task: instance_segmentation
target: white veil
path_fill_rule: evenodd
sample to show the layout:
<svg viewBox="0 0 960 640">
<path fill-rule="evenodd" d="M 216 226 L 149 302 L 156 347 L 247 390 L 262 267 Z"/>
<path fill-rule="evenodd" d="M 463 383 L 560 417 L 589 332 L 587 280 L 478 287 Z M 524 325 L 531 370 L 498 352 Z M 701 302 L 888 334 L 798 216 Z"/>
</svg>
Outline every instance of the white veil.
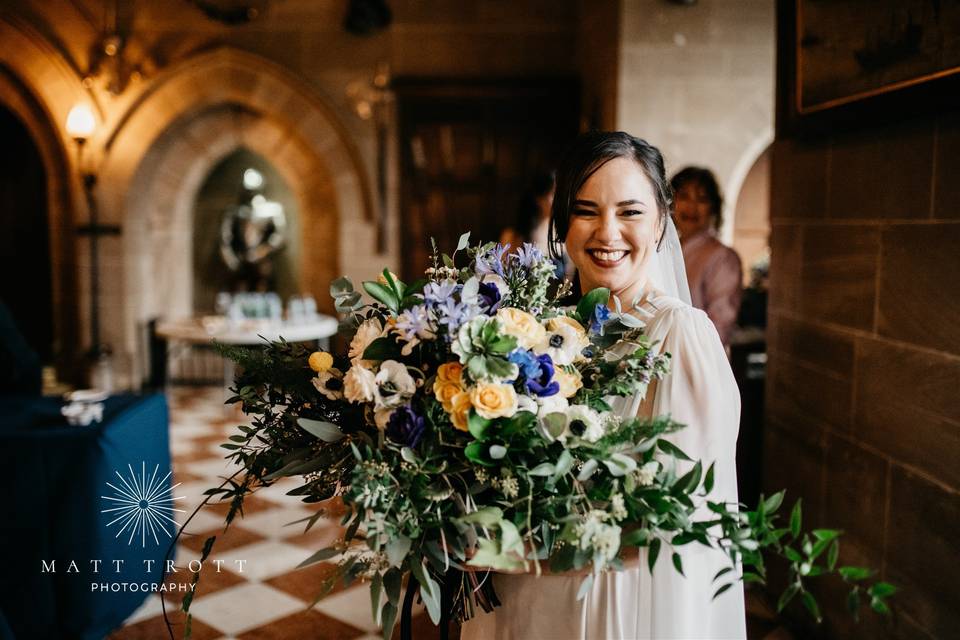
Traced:
<svg viewBox="0 0 960 640">
<path fill-rule="evenodd" d="M 672 217 L 668 215 L 665 230 L 657 251 L 652 257 L 650 262 L 648 276 L 650 284 L 667 295 L 679 299 L 687 304 L 691 304 L 691 299 L 682 250 L 677 232 Z"/>
</svg>

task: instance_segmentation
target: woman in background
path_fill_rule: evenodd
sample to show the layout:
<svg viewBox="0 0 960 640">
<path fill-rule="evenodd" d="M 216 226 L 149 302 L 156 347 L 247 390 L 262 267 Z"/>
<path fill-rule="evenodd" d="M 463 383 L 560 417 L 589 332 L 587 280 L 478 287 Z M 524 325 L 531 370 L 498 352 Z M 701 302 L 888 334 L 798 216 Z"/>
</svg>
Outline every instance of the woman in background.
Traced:
<svg viewBox="0 0 960 640">
<path fill-rule="evenodd" d="M 538 246 L 544 254 L 548 254 L 548 229 L 555 188 L 555 178 L 553 172 L 539 172 L 533 176 L 528 188 L 522 196 L 514 226 L 505 228 L 500 237 L 500 244 L 510 244 L 513 249 L 525 242 L 529 242 Z"/>
<path fill-rule="evenodd" d="M 728 345 L 737 320 L 742 294 L 742 270 L 740 258 L 734 250 L 720 242 L 716 234 L 721 225 L 722 198 L 716 179 L 710 170 L 691 166 L 683 169 L 673 176 L 671 183 L 674 193 L 674 218 L 680 238 L 693 306 L 705 311 L 716 327 L 724 346 Z"/>
</svg>

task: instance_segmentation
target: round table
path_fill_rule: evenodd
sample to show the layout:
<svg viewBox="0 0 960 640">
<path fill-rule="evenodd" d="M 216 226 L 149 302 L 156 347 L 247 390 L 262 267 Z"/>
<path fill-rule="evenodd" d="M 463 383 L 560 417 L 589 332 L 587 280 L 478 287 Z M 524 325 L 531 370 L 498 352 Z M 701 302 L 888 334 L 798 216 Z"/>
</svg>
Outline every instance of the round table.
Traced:
<svg viewBox="0 0 960 640">
<path fill-rule="evenodd" d="M 215 341 L 222 344 L 243 345 L 264 344 L 265 340 L 275 341 L 282 337 L 288 342 L 304 342 L 318 340 L 325 340 L 337 333 L 338 321 L 332 316 L 320 315 L 310 321 L 290 322 L 263 320 L 246 320 L 235 322 L 216 316 L 205 316 L 201 318 L 189 318 L 159 323 L 156 330 L 157 335 L 166 339 L 194 343 L 208 344 Z"/>
<path fill-rule="evenodd" d="M 221 316 L 205 316 L 162 322 L 157 325 L 156 335 L 169 341 L 184 343 L 191 345 L 208 345 L 214 342 L 233 345 L 261 345 L 268 341 L 276 341 L 282 338 L 288 342 L 302 342 L 319 341 L 323 348 L 328 347 L 328 339 L 337 333 L 339 324 L 336 318 L 324 315 L 318 315 L 313 319 L 296 322 L 287 322 L 271 320 L 246 320 L 232 322 Z M 224 388 L 228 390 L 234 379 L 234 366 L 231 360 L 224 358 Z"/>
</svg>

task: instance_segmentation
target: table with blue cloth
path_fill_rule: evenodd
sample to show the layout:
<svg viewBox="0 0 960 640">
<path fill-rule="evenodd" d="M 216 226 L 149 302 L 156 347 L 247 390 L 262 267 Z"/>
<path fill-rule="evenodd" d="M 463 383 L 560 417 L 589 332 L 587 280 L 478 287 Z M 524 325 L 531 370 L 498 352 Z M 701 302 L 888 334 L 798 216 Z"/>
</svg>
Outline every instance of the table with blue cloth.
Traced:
<svg viewBox="0 0 960 640">
<path fill-rule="evenodd" d="M 128 492 L 117 473 L 128 480 L 145 470 L 148 481 L 157 470 L 154 486 L 158 495 L 171 486 L 167 404 L 163 396 L 118 395 L 105 400 L 103 421 L 87 426 L 69 426 L 60 414 L 61 399 L 20 396 L 0 397 L 0 457 L 2 508 L 0 525 L 0 639 L 100 639 L 123 622 L 162 581 L 164 560 L 171 538 L 166 532 L 129 539 L 130 528 L 118 537 L 121 522 L 109 525 L 119 514 L 103 511 L 117 505 L 104 496 L 117 495 L 107 482 Z"/>
</svg>

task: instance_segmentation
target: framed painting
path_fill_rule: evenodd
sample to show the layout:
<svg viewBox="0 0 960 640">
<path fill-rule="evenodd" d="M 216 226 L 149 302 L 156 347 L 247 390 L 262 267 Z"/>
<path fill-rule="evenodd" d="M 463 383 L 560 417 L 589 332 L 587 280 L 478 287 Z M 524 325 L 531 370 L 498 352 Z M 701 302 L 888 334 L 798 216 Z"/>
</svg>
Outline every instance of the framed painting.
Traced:
<svg viewBox="0 0 960 640">
<path fill-rule="evenodd" d="M 778 72 L 781 116 L 785 125 L 805 128 L 855 121 L 868 117 L 889 117 L 941 107 L 946 103 L 956 103 L 960 80 L 960 0 L 781 0 L 778 5 Z"/>
</svg>

